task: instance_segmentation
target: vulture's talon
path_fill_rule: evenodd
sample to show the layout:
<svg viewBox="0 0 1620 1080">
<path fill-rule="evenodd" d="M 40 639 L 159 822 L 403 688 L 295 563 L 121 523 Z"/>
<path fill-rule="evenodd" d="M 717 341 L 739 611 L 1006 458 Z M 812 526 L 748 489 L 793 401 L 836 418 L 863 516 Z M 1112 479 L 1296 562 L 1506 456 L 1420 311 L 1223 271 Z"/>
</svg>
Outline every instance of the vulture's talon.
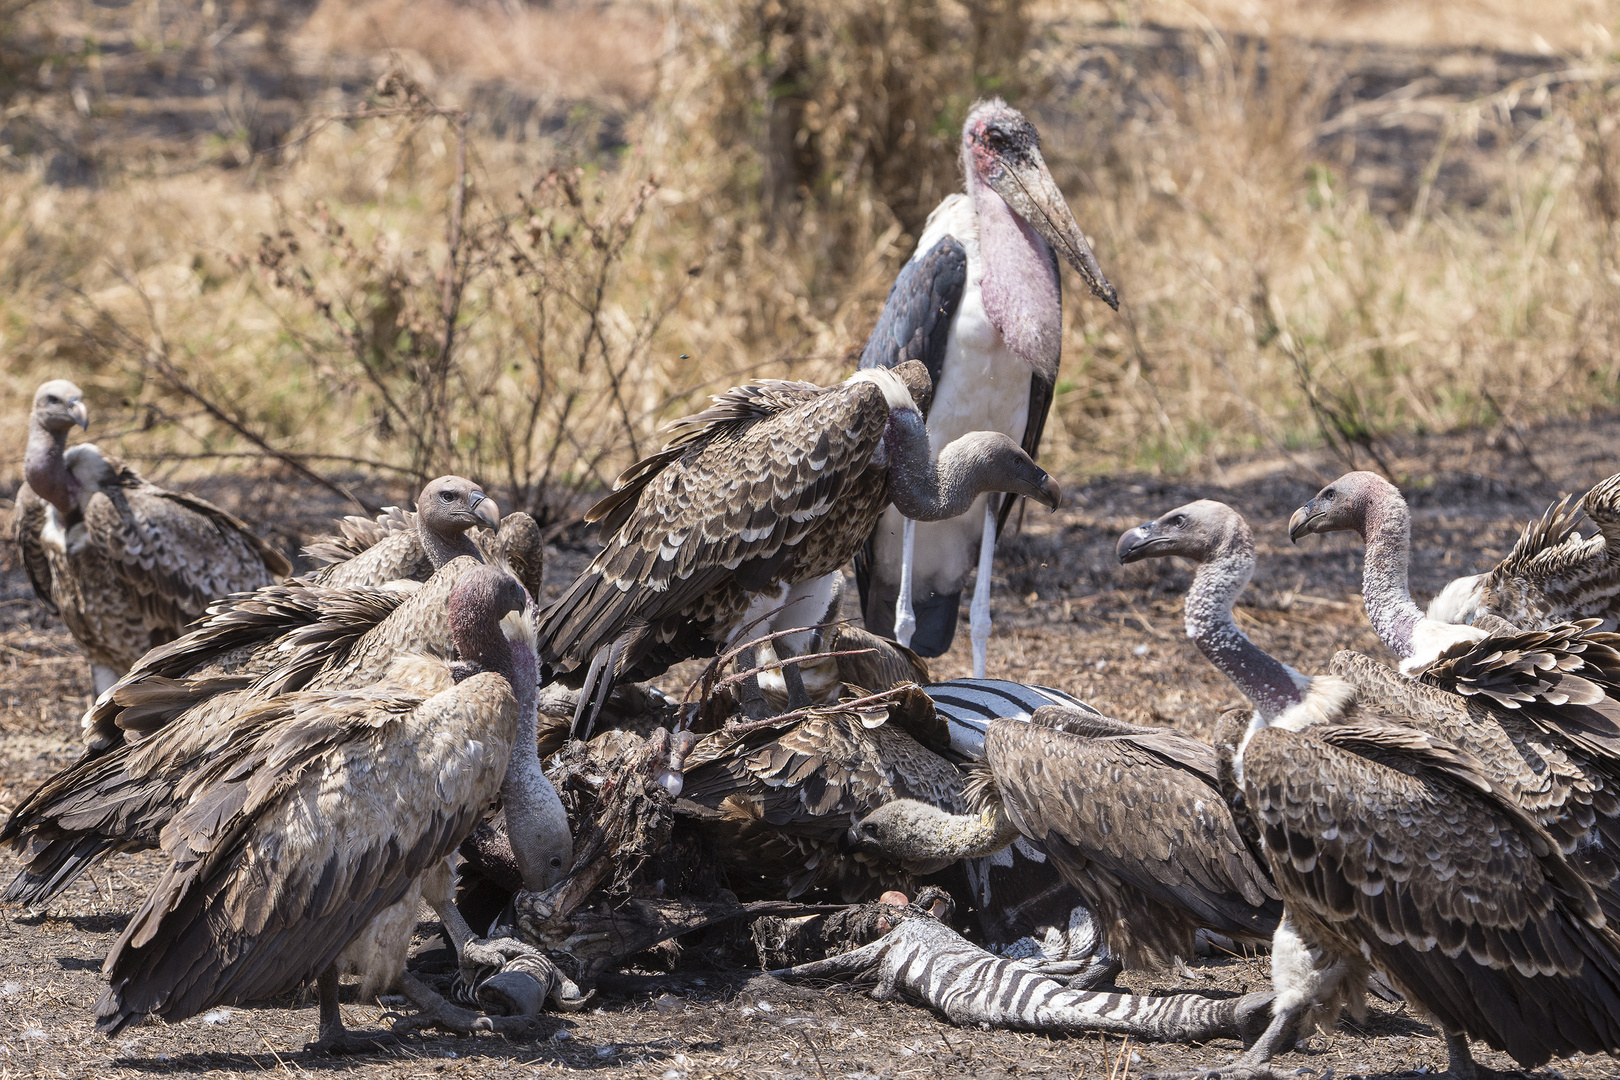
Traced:
<svg viewBox="0 0 1620 1080">
<path fill-rule="evenodd" d="M 341 1028 L 338 1032 L 323 1033 L 317 1040 L 304 1044 L 304 1052 L 334 1055 L 353 1055 L 374 1053 L 388 1049 L 400 1042 L 397 1030 L 351 1031 Z"/>
</svg>

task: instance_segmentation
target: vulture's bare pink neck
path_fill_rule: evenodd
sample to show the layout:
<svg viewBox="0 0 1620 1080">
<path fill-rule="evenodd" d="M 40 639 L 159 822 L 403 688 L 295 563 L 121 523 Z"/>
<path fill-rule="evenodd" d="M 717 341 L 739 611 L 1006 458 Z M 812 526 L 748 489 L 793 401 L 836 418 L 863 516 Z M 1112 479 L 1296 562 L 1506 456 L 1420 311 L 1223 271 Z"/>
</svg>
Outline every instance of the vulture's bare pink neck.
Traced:
<svg viewBox="0 0 1620 1080">
<path fill-rule="evenodd" d="M 66 429 L 58 433 L 51 433 L 38 418 L 31 418 L 24 462 L 24 477 L 30 488 L 54 507 L 65 517 L 71 517 L 77 509 L 77 483 L 65 466 Z"/>
<path fill-rule="evenodd" d="M 1236 624 L 1232 610 L 1235 601 L 1251 579 L 1254 563 L 1253 542 L 1233 537 L 1216 555 L 1200 564 L 1185 601 L 1185 626 L 1188 636 L 1212 664 L 1232 681 L 1264 718 L 1272 718 L 1303 700 L 1289 669 L 1255 645 Z"/>
<path fill-rule="evenodd" d="M 1410 596 L 1408 574 L 1410 551 L 1410 513 L 1404 501 L 1398 497 L 1376 501 L 1367 511 L 1363 534 L 1366 544 L 1363 579 L 1363 598 L 1369 619 L 1380 640 L 1399 657 L 1405 659 L 1413 654 L 1413 631 L 1424 616 Z"/>
<path fill-rule="evenodd" d="M 1050 247 L 1003 199 L 978 176 L 970 154 L 964 153 L 968 191 L 978 223 L 978 244 L 982 267 L 980 285 L 985 312 L 1014 354 L 1039 373 L 1055 378 L 1061 351 L 1062 317 L 1061 288 Z"/>
</svg>

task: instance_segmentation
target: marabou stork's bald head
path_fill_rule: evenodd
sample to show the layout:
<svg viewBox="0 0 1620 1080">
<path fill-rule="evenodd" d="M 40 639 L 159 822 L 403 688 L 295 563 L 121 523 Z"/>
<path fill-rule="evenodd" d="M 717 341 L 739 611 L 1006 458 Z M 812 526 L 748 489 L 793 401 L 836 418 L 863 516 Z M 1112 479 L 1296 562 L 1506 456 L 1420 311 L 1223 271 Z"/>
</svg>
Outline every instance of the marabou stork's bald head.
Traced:
<svg viewBox="0 0 1620 1080">
<path fill-rule="evenodd" d="M 962 139 L 964 168 L 997 193 L 1007 205 L 1080 274 L 1095 295 L 1117 310 L 1118 296 L 1105 276 L 1041 155 L 1039 133 L 1022 113 L 998 98 L 977 103 L 965 121 Z"/>
</svg>

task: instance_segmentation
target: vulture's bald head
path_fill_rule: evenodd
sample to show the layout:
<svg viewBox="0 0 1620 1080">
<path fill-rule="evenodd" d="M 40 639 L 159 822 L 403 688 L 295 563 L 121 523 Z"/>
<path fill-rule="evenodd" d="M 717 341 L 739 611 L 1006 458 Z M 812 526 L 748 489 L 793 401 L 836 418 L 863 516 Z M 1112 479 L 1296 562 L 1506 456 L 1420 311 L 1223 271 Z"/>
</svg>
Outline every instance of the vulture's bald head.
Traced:
<svg viewBox="0 0 1620 1080">
<path fill-rule="evenodd" d="M 499 522 L 499 512 L 495 502 L 486 495 L 478 485 L 463 477 L 448 475 L 434 480 L 424 487 L 417 501 L 418 517 L 425 527 L 441 537 L 448 538 L 461 535 L 474 526 L 496 527 Z"/>
<path fill-rule="evenodd" d="M 31 420 L 55 436 L 64 434 L 75 425 L 88 429 L 87 411 L 83 401 L 83 392 L 74 384 L 66 380 L 51 380 L 41 385 L 35 393 Z"/>
</svg>

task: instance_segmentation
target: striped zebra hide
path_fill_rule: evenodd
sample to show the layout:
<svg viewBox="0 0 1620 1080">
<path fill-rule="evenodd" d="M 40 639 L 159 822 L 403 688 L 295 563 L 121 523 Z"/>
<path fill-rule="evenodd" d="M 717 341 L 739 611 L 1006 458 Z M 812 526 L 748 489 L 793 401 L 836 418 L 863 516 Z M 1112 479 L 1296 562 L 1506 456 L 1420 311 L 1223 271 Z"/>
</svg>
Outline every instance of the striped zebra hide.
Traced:
<svg viewBox="0 0 1620 1080">
<path fill-rule="evenodd" d="M 880 940 L 837 956 L 769 973 L 780 978 L 876 978 L 873 996 L 881 1000 L 898 993 L 938 1011 L 958 1026 L 980 1025 L 1053 1034 L 1101 1032 L 1167 1042 L 1198 1042 L 1231 1037 L 1252 1044 L 1270 1021 L 1273 993 L 1257 991 L 1238 998 L 1214 999 L 1188 993 L 1155 998 L 1115 992 L 1072 990 L 1021 961 L 994 956 L 963 939 L 947 926 L 928 916 L 913 914 Z"/>
</svg>

